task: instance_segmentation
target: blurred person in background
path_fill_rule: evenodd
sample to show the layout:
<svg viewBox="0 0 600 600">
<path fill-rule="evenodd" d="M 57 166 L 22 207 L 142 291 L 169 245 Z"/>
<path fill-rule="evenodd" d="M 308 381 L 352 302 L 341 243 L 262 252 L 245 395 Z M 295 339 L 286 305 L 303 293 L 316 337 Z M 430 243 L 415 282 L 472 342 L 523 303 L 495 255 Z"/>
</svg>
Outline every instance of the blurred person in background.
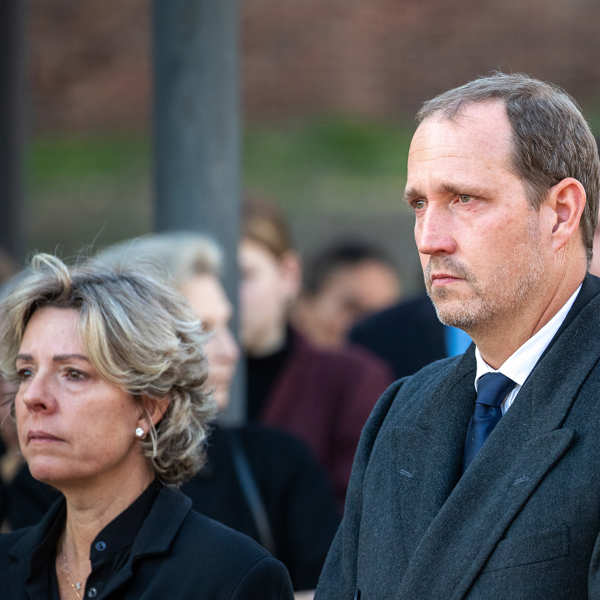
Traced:
<svg viewBox="0 0 600 600">
<path fill-rule="evenodd" d="M 339 520 L 333 492 L 324 472 L 304 443 L 284 432 L 258 425 L 231 427 L 213 425 L 207 448 L 207 463 L 200 473 L 182 486 L 182 491 L 192 499 L 194 509 L 254 538 L 262 544 L 288 567 L 295 590 L 311 590 L 315 588 L 320 571 Z M 222 258 L 220 249 L 212 240 L 200 234 L 175 232 L 147 236 L 119 244 L 102 252 L 95 260 L 142 269 L 153 268 L 181 292 L 201 321 L 208 336 L 205 346 L 208 363 L 208 382 L 214 393 L 220 411 L 224 410 L 229 402 L 231 382 L 239 356 L 238 348 L 229 328 L 232 308 L 219 279 Z"/>
<path fill-rule="evenodd" d="M 16 428 L 14 421 L 10 416 L 10 403 L 4 400 L 10 397 L 14 391 L 13 386 L 0 377 L 0 526 L 2 526 L 9 511 L 7 486 L 12 480 L 22 464 L 23 460 L 19 449 Z M 10 282 L 17 270 L 16 263 L 4 249 L 0 248 L 0 300 L 6 295 L 10 287 Z"/>
<path fill-rule="evenodd" d="M 314 343 L 326 347 L 339 347 L 345 344 L 348 332 L 354 323 L 369 314 L 388 307 L 400 300 L 402 289 L 401 284 L 395 265 L 383 250 L 374 244 L 358 239 L 347 239 L 329 245 L 315 255 L 304 270 L 303 287 L 294 309 L 293 324 Z"/>
<path fill-rule="evenodd" d="M 354 453 L 361 429 L 378 396 L 392 380 L 392 375 L 383 363 L 360 349 L 325 350 L 315 347 L 289 325 L 288 318 L 291 306 L 298 294 L 301 277 L 300 261 L 292 245 L 287 225 L 275 206 L 260 199 L 248 199 L 244 205 L 242 215 L 242 238 L 239 251 L 242 344 L 245 352 L 247 375 L 247 407 L 249 419 L 284 429 L 306 441 L 329 474 L 341 507 L 344 499 Z"/>
<path fill-rule="evenodd" d="M 286 568 L 254 541 L 192 510 L 190 500 L 175 488 L 195 474 L 203 463 L 207 420 L 215 408 L 206 386 L 206 360 L 203 350 L 205 336 L 196 317 L 180 296 L 147 274 L 95 265 L 69 268 L 52 255 L 37 255 L 33 260 L 32 271 L 0 304 L 0 364 L 4 377 L 19 384 L 13 402 L 20 447 L 33 477 L 60 490 L 63 494 L 37 525 L 0 536 L 0 570 L 4 597 L 52 600 L 83 597 L 110 600 L 182 598 L 243 599 L 285 599 L 293 596 Z"/>
</svg>

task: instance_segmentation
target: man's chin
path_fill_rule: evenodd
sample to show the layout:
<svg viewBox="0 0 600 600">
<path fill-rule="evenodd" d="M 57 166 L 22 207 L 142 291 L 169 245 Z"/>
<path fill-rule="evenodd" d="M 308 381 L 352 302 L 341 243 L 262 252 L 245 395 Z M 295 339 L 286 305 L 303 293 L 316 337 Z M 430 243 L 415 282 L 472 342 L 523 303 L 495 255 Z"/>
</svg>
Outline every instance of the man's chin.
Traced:
<svg viewBox="0 0 600 600">
<path fill-rule="evenodd" d="M 457 299 L 456 300 L 442 299 L 431 297 L 432 301 L 434 305 L 438 319 L 445 325 L 458 328 L 467 331 L 471 330 L 476 325 L 477 315 L 475 311 L 469 309 L 465 302 Z"/>
</svg>

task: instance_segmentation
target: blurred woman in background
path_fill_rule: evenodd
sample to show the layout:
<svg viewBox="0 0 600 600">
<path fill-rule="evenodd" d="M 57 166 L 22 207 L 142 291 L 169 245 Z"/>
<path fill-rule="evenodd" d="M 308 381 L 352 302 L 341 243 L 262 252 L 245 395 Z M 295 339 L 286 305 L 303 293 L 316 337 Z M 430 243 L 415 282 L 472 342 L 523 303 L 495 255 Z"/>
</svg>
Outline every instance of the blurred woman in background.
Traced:
<svg viewBox="0 0 600 600">
<path fill-rule="evenodd" d="M 20 447 L 33 477 L 56 488 L 64 494 L 38 524 L 0 537 L 0 566 L 4 597 L 40 599 L 95 598 L 110 600 L 146 598 L 289 599 L 292 593 L 286 569 L 253 541 L 191 510 L 191 500 L 173 488 L 193 476 L 203 464 L 207 420 L 214 410 L 206 389 L 206 364 L 200 323 L 178 295 L 148 275 L 96 265 L 70 269 L 52 255 L 39 255 L 33 259 L 33 270 L 0 306 L 0 367 L 7 380 L 19 382 L 13 404 Z"/>
<path fill-rule="evenodd" d="M 324 560 L 338 523 L 338 516 L 332 491 L 325 475 L 304 443 L 283 432 L 261 426 L 227 427 L 214 425 L 209 439 L 207 464 L 201 472 L 181 488 L 192 500 L 194 509 L 249 535 L 260 542 L 287 566 L 296 590 L 310 590 L 315 587 Z M 220 412 L 229 404 L 231 382 L 240 353 L 229 328 L 232 308 L 219 279 L 222 258 L 220 250 L 214 242 L 199 234 L 178 232 L 150 235 L 117 245 L 101 253 L 96 260 L 142 269 L 151 266 L 183 294 L 196 314 L 201 320 L 208 337 L 205 347 L 208 363 L 208 382 L 215 395 Z"/>
<path fill-rule="evenodd" d="M 281 213 L 272 205 L 260 200 L 247 200 L 244 206 L 242 220 L 242 240 L 239 252 L 241 278 L 241 330 L 247 370 L 247 407 L 249 419 L 284 429 L 306 441 L 330 475 L 340 507 L 343 503 L 354 454 L 362 427 L 378 397 L 392 380 L 392 375 L 384 364 L 366 352 L 353 348 L 330 350 L 316 348 L 288 324 L 290 307 L 298 295 L 301 278 L 300 261 L 292 246 L 290 233 Z"/>
</svg>

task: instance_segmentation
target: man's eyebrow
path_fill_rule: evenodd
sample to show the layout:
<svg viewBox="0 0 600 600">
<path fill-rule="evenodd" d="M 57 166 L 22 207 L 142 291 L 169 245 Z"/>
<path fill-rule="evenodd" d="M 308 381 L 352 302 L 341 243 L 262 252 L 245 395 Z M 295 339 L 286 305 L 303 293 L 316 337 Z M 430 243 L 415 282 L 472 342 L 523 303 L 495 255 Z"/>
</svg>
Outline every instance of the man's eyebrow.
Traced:
<svg viewBox="0 0 600 600">
<path fill-rule="evenodd" d="M 488 196 L 488 191 L 481 187 L 476 185 L 470 184 L 448 184 L 442 184 L 441 188 L 443 192 L 452 195 L 457 195 L 484 196 Z"/>
<path fill-rule="evenodd" d="M 489 195 L 489 191 L 479 186 L 471 184 L 451 183 L 440 184 L 439 191 L 449 195 L 461 195 L 461 194 L 480 197 L 485 197 Z M 405 201 L 410 204 L 411 201 L 424 196 L 417 188 L 406 188 L 404 194 Z"/>
<path fill-rule="evenodd" d="M 411 201 L 423 195 L 414 188 L 406 188 L 404 192 L 404 199 L 409 205 Z"/>
</svg>

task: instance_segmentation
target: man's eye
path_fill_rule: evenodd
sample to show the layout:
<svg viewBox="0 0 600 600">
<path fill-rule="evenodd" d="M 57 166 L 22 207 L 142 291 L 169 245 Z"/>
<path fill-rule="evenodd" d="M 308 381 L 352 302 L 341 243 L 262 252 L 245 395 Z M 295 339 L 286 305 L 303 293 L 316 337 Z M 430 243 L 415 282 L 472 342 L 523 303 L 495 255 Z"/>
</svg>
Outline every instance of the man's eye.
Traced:
<svg viewBox="0 0 600 600">
<path fill-rule="evenodd" d="M 412 202 L 412 206 L 414 210 L 420 210 L 424 208 L 425 206 L 425 200 L 421 199 L 417 199 Z"/>
<path fill-rule="evenodd" d="M 472 200 L 472 196 L 471 196 L 467 194 L 461 194 L 457 197 L 459 198 L 459 202 L 463 204 L 470 202 Z"/>
<path fill-rule="evenodd" d="M 25 381 L 25 380 L 30 378 L 32 374 L 32 370 L 29 368 L 22 368 L 17 371 L 17 377 L 19 381 Z"/>
</svg>

